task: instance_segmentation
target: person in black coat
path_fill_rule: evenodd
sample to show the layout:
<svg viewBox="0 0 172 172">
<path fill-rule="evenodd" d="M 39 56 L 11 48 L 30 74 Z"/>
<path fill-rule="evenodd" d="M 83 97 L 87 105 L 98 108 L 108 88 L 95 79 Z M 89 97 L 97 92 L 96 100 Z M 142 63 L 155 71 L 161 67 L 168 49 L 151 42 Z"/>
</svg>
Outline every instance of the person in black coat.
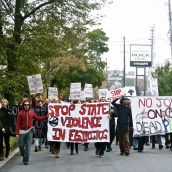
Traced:
<svg viewBox="0 0 172 172">
<path fill-rule="evenodd" d="M 124 153 L 127 157 L 130 153 L 130 149 L 129 136 L 129 128 L 132 128 L 132 118 L 131 109 L 128 105 L 129 100 L 128 98 L 120 97 L 122 98 L 118 98 L 113 101 L 112 100 L 112 105 L 117 109 L 118 117 L 117 124 L 119 132 L 119 144 L 121 155 L 124 155 Z M 120 104 L 115 103 L 120 99 Z"/>
<path fill-rule="evenodd" d="M 3 145 L 3 141 L 4 141 L 6 149 L 5 156 L 5 158 L 8 158 L 10 150 L 10 143 L 11 129 L 13 122 L 14 124 L 14 120 L 13 115 L 10 115 L 8 111 L 8 103 L 7 99 L 3 98 L 1 101 L 0 116 L 0 161 L 3 161 L 4 159 Z"/>
<path fill-rule="evenodd" d="M 111 107 L 110 110 L 110 125 L 109 123 L 110 127 L 110 141 L 111 142 L 107 143 L 106 147 L 107 145 L 107 149 L 106 152 L 111 152 L 112 150 L 112 149 L 111 145 L 115 137 L 115 133 L 116 135 L 115 130 L 115 126 L 116 128 L 115 123 L 115 117 L 117 117 L 117 112 L 115 108 L 113 107 Z"/>
</svg>

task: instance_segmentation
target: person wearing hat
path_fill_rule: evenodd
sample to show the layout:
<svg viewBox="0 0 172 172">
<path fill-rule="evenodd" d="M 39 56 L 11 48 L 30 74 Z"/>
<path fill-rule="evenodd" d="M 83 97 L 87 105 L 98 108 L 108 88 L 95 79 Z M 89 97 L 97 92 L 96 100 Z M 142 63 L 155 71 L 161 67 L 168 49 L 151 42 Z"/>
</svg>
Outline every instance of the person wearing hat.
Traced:
<svg viewBox="0 0 172 172">
<path fill-rule="evenodd" d="M 124 154 L 127 156 L 130 155 L 130 149 L 129 136 L 129 128 L 133 128 L 132 117 L 131 109 L 128 104 L 129 103 L 129 99 L 125 97 L 120 97 L 118 98 L 117 98 L 111 102 L 112 104 L 116 109 L 118 114 L 118 118 L 117 123 L 119 134 L 119 144 L 121 155 L 125 155 Z M 120 98 L 120 104 L 116 103 Z"/>
<path fill-rule="evenodd" d="M 28 99 L 24 99 L 22 103 L 22 109 L 18 112 L 18 116 L 16 124 L 16 137 L 19 141 L 19 146 L 20 152 L 23 157 L 23 161 L 24 165 L 28 165 L 29 163 L 29 157 L 31 148 L 33 133 L 33 120 L 41 121 L 46 120 L 47 120 L 47 116 L 39 117 L 34 111 L 30 109 L 30 103 Z"/>
</svg>

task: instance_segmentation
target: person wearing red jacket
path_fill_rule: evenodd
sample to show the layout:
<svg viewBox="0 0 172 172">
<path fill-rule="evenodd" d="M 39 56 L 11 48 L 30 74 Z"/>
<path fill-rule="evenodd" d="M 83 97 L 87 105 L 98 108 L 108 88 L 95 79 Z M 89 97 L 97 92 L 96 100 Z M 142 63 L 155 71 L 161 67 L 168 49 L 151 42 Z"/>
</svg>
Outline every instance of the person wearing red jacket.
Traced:
<svg viewBox="0 0 172 172">
<path fill-rule="evenodd" d="M 18 115 L 16 125 L 16 137 L 19 141 L 19 146 L 20 152 L 23 157 L 23 161 L 24 165 L 28 165 L 29 163 L 29 157 L 31 148 L 33 133 L 33 120 L 41 121 L 46 120 L 47 120 L 47 116 L 39 117 L 34 111 L 30 109 L 30 103 L 28 99 L 24 99 L 22 103 L 22 108 L 18 113 Z"/>
</svg>

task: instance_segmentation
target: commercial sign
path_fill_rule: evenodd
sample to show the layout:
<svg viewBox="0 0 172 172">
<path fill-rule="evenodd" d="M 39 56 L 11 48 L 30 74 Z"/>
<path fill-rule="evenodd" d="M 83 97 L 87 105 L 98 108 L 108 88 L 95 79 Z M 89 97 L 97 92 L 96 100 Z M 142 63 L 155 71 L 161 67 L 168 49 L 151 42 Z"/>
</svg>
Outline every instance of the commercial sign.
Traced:
<svg viewBox="0 0 172 172">
<path fill-rule="evenodd" d="M 130 47 L 130 66 L 147 67 L 152 65 L 152 52 L 151 45 L 147 45 L 135 44 L 131 44 Z"/>
</svg>

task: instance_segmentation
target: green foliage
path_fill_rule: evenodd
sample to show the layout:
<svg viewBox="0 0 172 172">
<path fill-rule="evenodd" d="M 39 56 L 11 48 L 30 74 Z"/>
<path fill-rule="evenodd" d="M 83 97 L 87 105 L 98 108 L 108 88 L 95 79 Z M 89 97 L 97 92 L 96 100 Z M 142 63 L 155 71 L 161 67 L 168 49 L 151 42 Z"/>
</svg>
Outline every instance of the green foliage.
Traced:
<svg viewBox="0 0 172 172">
<path fill-rule="evenodd" d="M 60 92 L 67 92 L 70 82 L 92 83 L 95 87 L 100 85 L 104 79 L 103 74 L 105 63 L 101 61 L 101 55 L 109 50 L 106 43 L 108 40 L 105 33 L 100 29 L 89 31 L 90 26 L 97 25 L 97 18 L 92 15 L 92 11 L 100 9 L 108 0 L 94 0 L 96 1 L 74 0 L 35 0 L 31 1 L 15 0 L 8 1 L 2 0 L 0 6 L 0 77 L 0 95 L 6 97 L 11 101 L 29 96 L 28 86 L 26 76 L 41 73 L 43 80 L 44 87 L 54 85 L 58 86 Z"/>
<path fill-rule="evenodd" d="M 162 96 L 171 96 L 172 94 L 172 70 L 171 66 L 169 62 L 168 62 L 164 65 L 166 66 L 158 67 L 155 72 L 155 73 L 158 79 L 158 83 L 159 95 Z"/>
</svg>

